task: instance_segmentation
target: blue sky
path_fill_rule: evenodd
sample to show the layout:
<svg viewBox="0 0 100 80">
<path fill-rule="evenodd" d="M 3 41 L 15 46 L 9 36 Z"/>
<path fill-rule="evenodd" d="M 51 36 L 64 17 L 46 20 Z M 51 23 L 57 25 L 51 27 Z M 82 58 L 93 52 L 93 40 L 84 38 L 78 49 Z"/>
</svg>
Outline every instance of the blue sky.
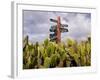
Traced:
<svg viewBox="0 0 100 80">
<path fill-rule="evenodd" d="M 23 32 L 24 38 L 27 34 L 29 36 L 29 40 L 34 43 L 38 41 L 38 42 L 42 42 L 43 41 L 47 38 L 49 38 L 49 34 L 50 34 L 49 30 L 51 25 L 55 25 L 57 23 L 50 22 L 50 18 L 57 19 L 57 16 L 60 16 L 61 20 L 61 23 L 64 24 L 68 24 L 68 28 L 69 32 L 62 33 L 61 36 L 62 41 L 64 41 L 68 38 L 70 38 L 74 39 L 78 41 L 83 40 L 85 40 L 87 36 L 89 36 L 91 32 L 91 14 L 89 13 L 83 13 L 67 12 L 58 12 L 40 11 L 24 10 L 23 13 Z"/>
</svg>

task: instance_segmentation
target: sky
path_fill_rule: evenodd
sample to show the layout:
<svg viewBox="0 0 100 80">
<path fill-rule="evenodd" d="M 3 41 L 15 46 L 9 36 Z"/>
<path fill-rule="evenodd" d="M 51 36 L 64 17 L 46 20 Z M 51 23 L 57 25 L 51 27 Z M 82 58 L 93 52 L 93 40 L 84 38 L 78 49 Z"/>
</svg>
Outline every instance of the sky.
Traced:
<svg viewBox="0 0 100 80">
<path fill-rule="evenodd" d="M 90 36 L 91 32 L 91 13 L 81 13 L 77 12 L 79 13 L 75 12 L 57 12 L 51 11 L 53 12 L 47 11 L 41 11 L 27 10 L 23 10 L 23 36 L 25 37 L 27 34 L 29 37 L 29 41 L 33 43 L 38 42 L 42 42 L 46 39 L 49 38 L 50 31 L 49 30 L 52 25 L 56 25 L 56 23 L 50 21 L 51 17 L 53 19 L 57 19 L 57 16 L 60 16 L 61 22 L 63 24 L 67 24 L 68 26 L 67 28 L 69 32 L 61 33 L 61 40 L 64 41 L 68 38 L 71 38 L 77 40 L 77 41 L 86 40 L 87 37 Z"/>
</svg>

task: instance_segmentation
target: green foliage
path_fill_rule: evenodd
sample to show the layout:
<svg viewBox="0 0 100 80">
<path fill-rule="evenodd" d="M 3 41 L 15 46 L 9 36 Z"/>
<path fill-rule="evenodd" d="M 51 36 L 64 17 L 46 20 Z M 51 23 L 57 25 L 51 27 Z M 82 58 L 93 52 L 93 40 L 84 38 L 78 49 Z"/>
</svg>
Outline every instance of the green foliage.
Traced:
<svg viewBox="0 0 100 80">
<path fill-rule="evenodd" d="M 42 65 L 46 68 L 49 68 L 50 66 L 51 59 L 48 57 L 46 57 L 44 61 L 44 65 Z"/>
<path fill-rule="evenodd" d="M 74 67 L 81 66 L 90 66 L 91 64 L 91 39 L 89 36 L 86 41 L 82 41 L 78 42 L 72 39 L 67 39 L 67 42 L 57 44 L 57 43 L 49 41 L 48 39 L 44 40 L 45 41 L 41 44 L 37 42 L 34 44 L 27 42 L 29 40 L 25 41 L 27 39 L 25 38 L 26 39 L 22 42 L 26 42 L 22 44 L 24 44 L 23 51 L 23 69 L 27 69 L 42 68 L 47 68 L 62 67 L 72 67 L 76 66 Z"/>
</svg>

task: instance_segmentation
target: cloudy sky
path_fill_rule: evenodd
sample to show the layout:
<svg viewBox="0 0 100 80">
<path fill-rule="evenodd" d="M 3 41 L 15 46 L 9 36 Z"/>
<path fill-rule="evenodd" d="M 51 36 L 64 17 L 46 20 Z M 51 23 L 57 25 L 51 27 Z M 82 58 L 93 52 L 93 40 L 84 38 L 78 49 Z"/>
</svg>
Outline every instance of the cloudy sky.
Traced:
<svg viewBox="0 0 100 80">
<path fill-rule="evenodd" d="M 49 38 L 49 34 L 50 34 L 49 30 L 51 25 L 55 25 L 57 23 L 50 22 L 50 18 L 57 19 L 57 16 L 60 16 L 61 20 L 61 23 L 64 24 L 68 24 L 68 28 L 69 32 L 61 33 L 61 37 L 62 41 L 66 40 L 68 38 L 72 38 L 78 41 L 86 39 L 86 37 L 90 35 L 91 31 L 91 14 L 89 13 L 83 13 L 67 12 L 57 12 L 51 11 L 53 12 L 45 11 L 36 11 L 28 10 L 24 10 L 23 13 L 23 30 L 24 34 L 23 32 L 24 38 L 27 34 L 29 36 L 29 40 L 34 43 L 34 42 L 38 42 L 36 41 L 40 42 L 44 41 L 47 38 Z"/>
</svg>

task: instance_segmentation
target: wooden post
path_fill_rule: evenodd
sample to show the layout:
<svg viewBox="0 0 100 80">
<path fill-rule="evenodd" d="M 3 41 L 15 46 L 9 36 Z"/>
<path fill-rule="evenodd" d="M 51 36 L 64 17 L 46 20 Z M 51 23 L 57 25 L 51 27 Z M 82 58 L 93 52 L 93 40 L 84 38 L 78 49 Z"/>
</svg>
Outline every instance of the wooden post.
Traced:
<svg viewBox="0 0 100 80">
<path fill-rule="evenodd" d="M 61 42 L 61 33 L 60 28 L 61 24 L 60 20 L 60 16 L 58 16 L 57 19 L 57 38 L 56 42 L 59 43 Z"/>
</svg>

